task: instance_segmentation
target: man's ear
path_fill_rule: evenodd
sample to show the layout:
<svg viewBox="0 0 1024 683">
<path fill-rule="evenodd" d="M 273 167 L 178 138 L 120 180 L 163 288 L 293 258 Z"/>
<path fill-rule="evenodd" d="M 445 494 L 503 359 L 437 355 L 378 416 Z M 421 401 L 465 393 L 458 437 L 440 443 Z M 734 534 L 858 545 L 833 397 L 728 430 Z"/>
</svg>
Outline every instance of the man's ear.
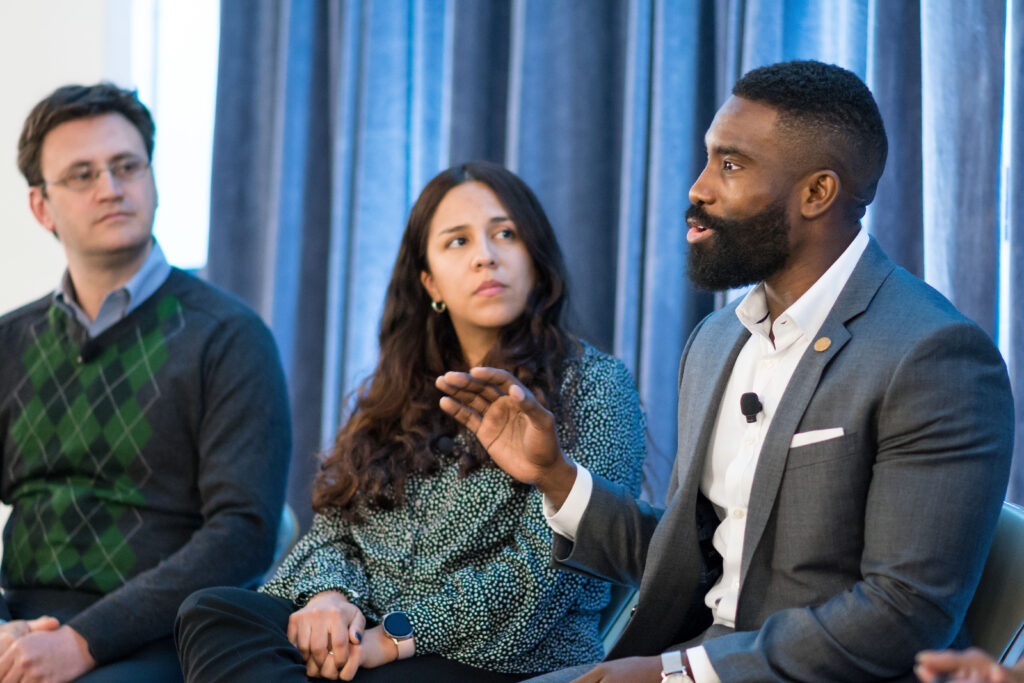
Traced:
<svg viewBox="0 0 1024 683">
<path fill-rule="evenodd" d="M 46 198 L 41 187 L 36 186 L 29 188 L 29 201 L 30 209 L 36 219 L 44 229 L 48 231 L 59 239 L 54 221 Z"/>
<path fill-rule="evenodd" d="M 421 271 L 420 278 L 422 284 L 432 301 L 441 301 L 443 300 L 433 280 L 432 276 L 429 272 L 424 270 L 425 271 Z"/>
<path fill-rule="evenodd" d="M 806 220 L 816 219 L 828 211 L 835 205 L 841 190 L 841 183 L 837 173 L 831 170 L 818 170 L 806 176 L 802 182 L 802 190 L 800 207 L 801 215 Z"/>
</svg>

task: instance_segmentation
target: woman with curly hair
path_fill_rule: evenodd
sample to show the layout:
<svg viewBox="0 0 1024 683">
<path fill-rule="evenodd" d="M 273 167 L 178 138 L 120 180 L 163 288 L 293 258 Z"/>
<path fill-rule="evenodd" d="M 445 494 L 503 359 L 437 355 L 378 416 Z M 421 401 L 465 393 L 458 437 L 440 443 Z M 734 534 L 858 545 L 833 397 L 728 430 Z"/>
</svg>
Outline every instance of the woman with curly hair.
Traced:
<svg viewBox="0 0 1024 683">
<path fill-rule="evenodd" d="M 607 584 L 549 567 L 552 537 L 539 494 L 496 468 L 477 439 L 440 409 L 436 378 L 447 371 L 482 365 L 506 369 L 543 400 L 556 419 L 561 446 L 574 460 L 638 493 L 646 432 L 633 381 L 622 363 L 569 334 L 560 323 L 567 299 L 563 258 L 548 220 L 532 191 L 512 172 L 492 163 L 474 162 L 450 168 L 429 181 L 412 208 L 388 289 L 380 329 L 379 365 L 358 392 L 353 410 L 323 461 L 313 489 L 314 525 L 260 592 L 223 588 L 203 590 L 184 602 L 175 630 L 187 680 L 305 681 L 306 677 L 366 681 L 516 681 L 537 673 L 601 659 L 597 616 L 610 597 Z"/>
</svg>

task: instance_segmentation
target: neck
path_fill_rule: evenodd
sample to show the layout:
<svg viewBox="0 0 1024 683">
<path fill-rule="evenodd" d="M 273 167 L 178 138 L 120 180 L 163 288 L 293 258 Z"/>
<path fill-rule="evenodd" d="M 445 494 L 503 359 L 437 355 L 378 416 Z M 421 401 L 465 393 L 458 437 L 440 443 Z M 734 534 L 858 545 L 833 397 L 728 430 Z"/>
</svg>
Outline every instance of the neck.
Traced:
<svg viewBox="0 0 1024 683">
<path fill-rule="evenodd" d="M 858 233 L 859 224 L 848 228 L 836 226 L 826 229 L 826 234 L 835 235 L 832 239 L 824 240 L 798 252 L 794 251 L 790 256 L 786 264 L 781 270 L 764 281 L 766 298 L 771 322 L 776 319 L 814 285 L 849 246 Z"/>
<path fill-rule="evenodd" d="M 497 341 L 497 332 L 481 330 L 460 330 L 456 327 L 456 332 L 465 359 L 469 367 L 478 367 Z"/>
<path fill-rule="evenodd" d="M 131 254 L 107 255 L 99 259 L 85 258 L 68 258 L 68 272 L 72 282 L 77 303 L 91 320 L 95 319 L 105 298 L 110 292 L 122 287 L 139 271 L 152 249 L 152 240 L 144 248 Z"/>
</svg>

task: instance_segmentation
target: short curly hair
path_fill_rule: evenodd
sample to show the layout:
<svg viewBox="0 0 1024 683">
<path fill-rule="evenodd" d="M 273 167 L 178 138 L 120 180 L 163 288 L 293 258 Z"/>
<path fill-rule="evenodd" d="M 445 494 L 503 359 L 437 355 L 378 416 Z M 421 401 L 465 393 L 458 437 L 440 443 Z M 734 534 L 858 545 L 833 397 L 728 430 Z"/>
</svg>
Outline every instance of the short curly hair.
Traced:
<svg viewBox="0 0 1024 683">
<path fill-rule="evenodd" d="M 742 76 L 733 87 L 733 95 L 770 106 L 779 112 L 778 124 L 783 134 L 800 148 L 807 162 L 836 171 L 851 197 L 851 211 L 858 220 L 873 199 L 887 156 L 887 139 L 882 118 L 875 100 L 865 83 L 855 74 L 841 67 L 812 60 L 796 60 L 757 68 Z"/>
<path fill-rule="evenodd" d="M 139 132 L 145 145 L 147 156 L 151 162 L 154 144 L 155 125 L 149 111 L 139 100 L 136 91 L 123 89 L 109 82 L 102 82 L 92 86 L 68 85 L 59 88 L 35 105 L 25 121 L 18 143 L 17 159 L 18 167 L 30 187 L 38 186 L 44 183 L 41 168 L 41 154 L 43 143 L 48 133 L 61 124 L 73 120 L 98 116 L 109 113 L 121 113 Z"/>
</svg>

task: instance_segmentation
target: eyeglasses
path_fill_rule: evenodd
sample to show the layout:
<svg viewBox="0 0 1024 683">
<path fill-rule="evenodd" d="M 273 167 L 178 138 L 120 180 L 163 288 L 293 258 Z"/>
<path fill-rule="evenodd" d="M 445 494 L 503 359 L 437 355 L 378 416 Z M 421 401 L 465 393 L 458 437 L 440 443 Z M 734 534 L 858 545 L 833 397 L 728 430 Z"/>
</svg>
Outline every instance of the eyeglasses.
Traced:
<svg viewBox="0 0 1024 683">
<path fill-rule="evenodd" d="M 92 189 L 99 178 L 104 171 L 108 172 L 112 177 L 121 182 L 130 182 L 139 178 L 150 168 L 150 162 L 138 157 L 126 157 L 117 160 L 104 167 L 80 166 L 72 168 L 63 178 L 53 181 L 43 181 L 40 186 L 44 189 L 50 185 L 62 185 L 73 192 L 83 192 Z"/>
</svg>

